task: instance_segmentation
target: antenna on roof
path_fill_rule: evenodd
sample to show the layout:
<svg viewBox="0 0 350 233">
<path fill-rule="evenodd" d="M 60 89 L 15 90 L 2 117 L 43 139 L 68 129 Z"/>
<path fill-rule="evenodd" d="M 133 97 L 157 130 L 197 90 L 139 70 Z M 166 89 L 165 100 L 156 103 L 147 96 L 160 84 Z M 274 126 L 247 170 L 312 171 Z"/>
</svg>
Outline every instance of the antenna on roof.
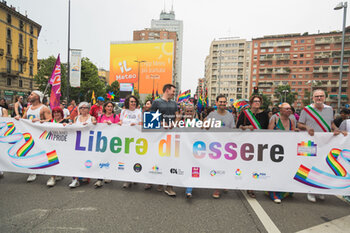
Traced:
<svg viewBox="0 0 350 233">
<path fill-rule="evenodd" d="M 173 9 L 174 0 L 172 0 L 171 12 L 175 11 Z"/>
</svg>

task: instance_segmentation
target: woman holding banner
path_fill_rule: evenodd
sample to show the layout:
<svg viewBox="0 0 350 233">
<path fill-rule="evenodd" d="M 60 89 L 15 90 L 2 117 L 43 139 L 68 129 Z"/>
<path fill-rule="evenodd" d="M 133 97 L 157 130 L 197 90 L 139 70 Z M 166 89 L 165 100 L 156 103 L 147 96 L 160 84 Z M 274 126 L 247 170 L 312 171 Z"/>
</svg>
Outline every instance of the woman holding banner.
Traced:
<svg viewBox="0 0 350 233">
<path fill-rule="evenodd" d="M 129 126 L 142 125 L 141 109 L 137 108 L 139 104 L 139 100 L 134 96 L 130 95 L 126 97 L 125 102 L 125 109 L 123 109 L 120 115 L 120 120 L 119 124 L 123 126 Z M 123 184 L 123 188 L 128 188 L 131 186 L 131 182 L 126 182 Z"/>
<path fill-rule="evenodd" d="M 56 107 L 52 109 L 52 119 L 48 122 L 61 124 L 65 124 L 69 123 L 69 120 L 64 118 L 63 110 L 59 107 Z M 62 177 L 52 176 L 51 176 L 47 182 L 47 186 L 49 187 L 53 187 L 56 183 L 56 181 L 61 180 L 62 180 Z"/>
<path fill-rule="evenodd" d="M 292 109 L 291 106 L 287 103 L 283 103 L 279 106 L 280 108 L 279 114 L 275 114 L 271 117 L 268 129 L 273 130 L 295 131 L 299 131 L 296 127 L 295 122 L 289 118 L 292 113 Z M 288 196 L 292 195 L 292 193 L 284 192 L 266 192 L 269 196 L 275 203 L 280 204 L 282 199 L 286 198 Z"/>
<path fill-rule="evenodd" d="M 83 126 L 84 125 L 91 124 L 96 124 L 97 122 L 95 118 L 89 114 L 90 106 L 90 104 L 86 102 L 81 102 L 78 107 L 79 113 L 79 114 L 74 120 L 74 124 Z M 72 188 L 78 187 L 80 184 L 78 180 L 78 177 L 74 177 L 70 185 L 69 183 L 69 187 Z M 89 182 L 89 179 L 83 179 L 81 178 L 82 181 Z"/>
<path fill-rule="evenodd" d="M 264 111 L 260 109 L 260 108 L 262 104 L 262 97 L 261 97 L 257 95 L 253 95 L 250 99 L 249 101 L 250 107 L 243 110 L 239 117 L 237 124 L 237 128 L 244 130 L 248 129 L 252 130 L 259 129 L 266 129 L 268 128 L 269 120 L 268 114 Z M 251 190 L 247 190 L 247 193 L 250 197 L 255 198 L 255 193 Z"/>
<path fill-rule="evenodd" d="M 114 113 L 115 104 L 113 102 L 109 101 L 105 102 L 107 103 L 104 103 L 102 111 L 103 113 L 104 114 L 100 115 L 97 122 L 100 123 L 106 123 L 109 125 L 119 123 L 120 119 L 118 115 Z M 94 185 L 96 188 L 104 186 L 103 185 L 103 181 L 102 179 L 98 179 L 95 183 Z M 105 183 L 109 183 L 112 181 L 110 180 L 105 179 L 104 181 Z"/>
</svg>

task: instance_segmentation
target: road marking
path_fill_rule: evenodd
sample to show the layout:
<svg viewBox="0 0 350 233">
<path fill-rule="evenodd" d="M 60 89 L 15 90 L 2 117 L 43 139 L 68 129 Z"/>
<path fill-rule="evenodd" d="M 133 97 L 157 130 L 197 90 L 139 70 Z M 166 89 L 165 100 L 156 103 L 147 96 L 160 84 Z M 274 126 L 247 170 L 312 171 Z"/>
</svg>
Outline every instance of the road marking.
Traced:
<svg viewBox="0 0 350 233">
<path fill-rule="evenodd" d="M 241 190 L 242 193 L 254 211 L 265 228 L 268 232 L 280 232 L 280 231 L 268 215 L 264 210 L 257 200 L 254 198 L 249 197 L 246 193 L 246 191 Z"/>
<path fill-rule="evenodd" d="M 91 207 L 84 207 L 80 208 L 76 208 L 64 209 L 61 211 L 93 211 L 97 210 L 97 208 Z"/>
<path fill-rule="evenodd" d="M 88 229 L 87 228 L 73 227 L 46 227 L 42 228 L 39 228 L 39 230 L 48 229 L 60 230 L 69 231 L 77 232 L 78 231 L 85 232 L 83 231 L 88 231 Z"/>
<path fill-rule="evenodd" d="M 348 232 L 350 228 L 350 215 L 328 222 L 300 231 L 297 233 L 312 233 L 316 232 L 319 233 L 326 233 L 330 232 L 335 233 L 341 233 Z"/>
</svg>

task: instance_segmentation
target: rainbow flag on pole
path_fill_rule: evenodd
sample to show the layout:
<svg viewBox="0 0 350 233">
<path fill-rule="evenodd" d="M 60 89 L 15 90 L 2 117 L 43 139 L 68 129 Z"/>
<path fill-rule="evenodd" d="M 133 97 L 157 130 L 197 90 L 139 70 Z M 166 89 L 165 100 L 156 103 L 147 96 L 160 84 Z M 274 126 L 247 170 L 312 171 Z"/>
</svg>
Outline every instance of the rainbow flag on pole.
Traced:
<svg viewBox="0 0 350 233">
<path fill-rule="evenodd" d="M 183 102 L 188 100 L 191 96 L 191 90 L 188 90 L 184 92 L 178 96 L 177 102 Z"/>
</svg>

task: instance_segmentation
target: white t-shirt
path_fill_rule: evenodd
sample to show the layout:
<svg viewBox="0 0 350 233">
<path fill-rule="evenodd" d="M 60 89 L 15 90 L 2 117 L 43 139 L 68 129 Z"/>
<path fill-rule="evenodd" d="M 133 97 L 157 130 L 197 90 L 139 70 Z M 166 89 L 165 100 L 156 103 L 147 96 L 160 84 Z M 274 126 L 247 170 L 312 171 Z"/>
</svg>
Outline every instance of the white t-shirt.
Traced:
<svg viewBox="0 0 350 233">
<path fill-rule="evenodd" d="M 350 132 L 350 119 L 349 119 L 342 121 L 342 122 L 339 128 L 341 131 L 346 131 Z"/>
<path fill-rule="evenodd" d="M 122 121 L 122 125 L 129 126 L 133 123 L 137 125 L 142 122 L 142 120 L 141 115 L 142 117 L 141 111 L 140 109 L 136 109 L 133 111 L 132 111 L 128 109 L 123 109 L 120 115 L 120 120 Z"/>
<path fill-rule="evenodd" d="M 64 108 L 63 110 L 64 118 L 68 118 L 66 117 L 70 116 L 70 113 L 68 109 Z"/>
</svg>

